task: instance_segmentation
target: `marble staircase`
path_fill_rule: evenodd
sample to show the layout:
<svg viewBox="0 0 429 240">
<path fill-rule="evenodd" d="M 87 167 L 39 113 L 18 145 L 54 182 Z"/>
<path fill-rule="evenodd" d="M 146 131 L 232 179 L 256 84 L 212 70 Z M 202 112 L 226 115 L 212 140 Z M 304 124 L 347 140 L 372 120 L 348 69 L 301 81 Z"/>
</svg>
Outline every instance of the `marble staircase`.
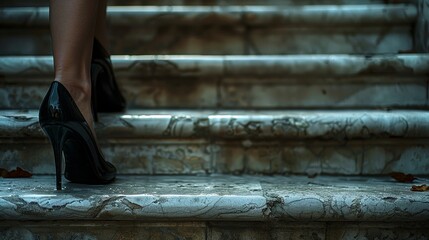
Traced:
<svg viewBox="0 0 429 240">
<path fill-rule="evenodd" d="M 119 83 L 128 101 L 128 111 L 118 114 L 102 114 L 96 129 L 105 157 L 116 165 L 120 174 L 116 183 L 104 186 L 89 186 L 67 183 L 63 192 L 55 192 L 53 155 L 51 147 L 38 125 L 37 109 L 53 77 L 47 1 L 3 1 L 0 8 L 0 168 L 24 167 L 35 175 L 29 179 L 0 179 L 0 239 L 429 239 L 429 192 L 411 192 L 411 185 L 429 184 L 429 120 L 428 105 L 429 44 L 428 40 L 429 4 L 427 0 L 399 1 L 364 0 L 292 0 L 170 1 L 111 0 L 108 12 L 111 35 L 112 59 Z M 418 176 L 414 183 L 398 183 L 387 175 L 392 172 L 404 172 Z"/>
</svg>

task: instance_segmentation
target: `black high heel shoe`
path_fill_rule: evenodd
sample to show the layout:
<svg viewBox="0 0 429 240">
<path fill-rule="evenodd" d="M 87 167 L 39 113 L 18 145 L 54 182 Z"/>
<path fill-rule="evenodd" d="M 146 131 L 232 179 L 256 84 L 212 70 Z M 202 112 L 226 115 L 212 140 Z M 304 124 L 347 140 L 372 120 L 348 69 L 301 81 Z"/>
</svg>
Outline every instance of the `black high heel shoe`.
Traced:
<svg viewBox="0 0 429 240">
<path fill-rule="evenodd" d="M 117 84 L 109 54 L 108 53 L 99 42 L 98 40 L 94 38 L 93 46 L 92 59 L 92 71 L 94 67 L 100 66 L 103 70 L 96 79 L 93 79 L 93 87 L 95 95 L 95 103 L 94 103 L 96 111 L 101 112 L 123 112 L 126 107 L 126 101 L 121 93 Z M 94 118 L 96 121 L 98 118 L 95 113 Z"/>
<path fill-rule="evenodd" d="M 56 186 L 57 190 L 61 190 L 61 175 L 62 152 L 64 152 L 65 162 L 65 178 L 72 182 L 88 184 L 106 184 L 113 181 L 116 176 L 116 168 L 110 163 L 106 161 L 98 147 L 91 130 L 68 91 L 61 83 L 54 81 L 51 86 L 41 105 L 39 113 L 39 122 L 42 128 L 49 138 L 54 150 L 56 173 Z"/>
</svg>

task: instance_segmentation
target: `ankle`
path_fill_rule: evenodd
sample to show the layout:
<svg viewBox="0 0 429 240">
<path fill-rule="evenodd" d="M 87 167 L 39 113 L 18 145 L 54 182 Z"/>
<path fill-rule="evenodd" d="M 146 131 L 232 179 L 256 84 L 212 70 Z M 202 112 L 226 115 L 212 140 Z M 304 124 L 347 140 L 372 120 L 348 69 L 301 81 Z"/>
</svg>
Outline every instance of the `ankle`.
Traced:
<svg viewBox="0 0 429 240">
<path fill-rule="evenodd" d="M 54 79 L 57 81 L 61 82 L 66 88 L 76 103 L 86 102 L 90 102 L 91 98 L 91 82 L 89 81 L 84 80 L 80 81 L 73 80 L 59 79 Z"/>
</svg>

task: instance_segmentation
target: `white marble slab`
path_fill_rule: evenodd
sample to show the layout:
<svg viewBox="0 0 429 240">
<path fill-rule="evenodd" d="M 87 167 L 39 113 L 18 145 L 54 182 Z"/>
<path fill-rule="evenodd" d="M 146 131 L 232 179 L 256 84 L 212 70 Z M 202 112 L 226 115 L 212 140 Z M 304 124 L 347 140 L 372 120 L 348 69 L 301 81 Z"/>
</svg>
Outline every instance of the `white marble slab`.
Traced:
<svg viewBox="0 0 429 240">
<path fill-rule="evenodd" d="M 113 6 L 108 8 L 108 19 L 113 25 L 122 26 L 137 25 L 141 26 L 154 25 L 219 25 L 246 24 L 252 26 L 277 24 L 276 25 L 294 24 L 307 25 L 344 25 L 367 24 L 375 23 L 378 24 L 387 24 L 410 23 L 416 20 L 417 14 L 417 9 L 415 5 L 405 5 L 401 4 L 389 5 L 373 5 L 312 5 L 304 7 L 287 6 L 289 7 L 269 6 L 159 6 Z M 45 7 L 22 7 L 18 8 L 0 8 L 0 21 L 2 26 L 47 26 L 49 18 L 49 9 Z"/>
<path fill-rule="evenodd" d="M 304 221 L 410 221 L 428 220 L 429 193 L 410 192 L 411 185 L 398 183 L 388 178 L 340 177 L 319 177 L 312 179 L 305 177 L 263 177 L 215 175 L 211 176 L 119 176 L 115 183 L 103 186 L 92 186 L 66 183 L 63 192 L 54 191 L 55 185 L 53 176 L 37 176 L 30 179 L 1 179 L 0 192 L 0 219 L 7 220 L 81 220 L 85 219 L 112 220 L 143 220 L 147 221 L 172 220 L 209 221 L 218 220 L 262 221 L 273 220 Z"/>
<path fill-rule="evenodd" d="M 304 140 L 308 139 L 337 141 L 399 138 L 406 139 L 420 139 L 429 137 L 429 112 L 422 110 L 346 110 L 342 111 L 330 110 L 267 110 L 263 111 L 247 110 L 200 111 L 196 110 L 181 111 L 155 110 L 136 110 L 118 114 L 102 114 L 100 122 L 97 126 L 99 136 L 103 137 L 123 139 L 148 138 L 167 139 L 198 139 L 215 138 L 219 140 L 224 139 L 256 140 L 273 139 L 277 140 L 284 139 Z M 0 111 L 0 133 L 3 138 L 37 138 L 44 137 L 38 123 L 38 110 L 24 111 Z"/>
<path fill-rule="evenodd" d="M 134 56 L 122 55 L 112 56 L 114 68 L 119 76 L 125 76 L 130 75 L 144 77 L 166 76 L 185 77 L 209 76 L 242 77 L 246 76 L 255 78 L 257 76 L 269 77 L 290 76 L 313 76 L 338 77 L 366 75 L 426 75 L 429 70 L 429 54 L 400 54 L 365 56 L 361 55 L 333 54 L 326 54 L 324 55 L 279 55 L 253 56 L 239 55 L 219 56 L 197 55 L 170 55 L 166 56 L 150 55 L 138 55 Z M 45 76 L 53 74 L 53 62 L 51 56 L 5 56 L 0 58 L 0 74 L 6 76 L 18 76 L 22 75 Z"/>
<path fill-rule="evenodd" d="M 351 4 L 357 5 L 368 4 L 383 4 L 387 2 L 380 0 L 148 0 L 144 1 L 138 0 L 112 0 L 107 3 L 113 6 L 135 5 L 140 6 L 176 6 L 181 5 L 188 6 L 192 6 L 196 5 L 203 6 L 208 5 L 206 6 L 218 5 L 222 6 L 235 5 L 269 5 L 282 6 L 310 4 L 311 5 L 329 5 L 334 4 L 338 5 Z M 36 2 L 32 0 L 4 0 L 4 6 L 49 6 L 49 0 L 40 0 Z"/>
</svg>

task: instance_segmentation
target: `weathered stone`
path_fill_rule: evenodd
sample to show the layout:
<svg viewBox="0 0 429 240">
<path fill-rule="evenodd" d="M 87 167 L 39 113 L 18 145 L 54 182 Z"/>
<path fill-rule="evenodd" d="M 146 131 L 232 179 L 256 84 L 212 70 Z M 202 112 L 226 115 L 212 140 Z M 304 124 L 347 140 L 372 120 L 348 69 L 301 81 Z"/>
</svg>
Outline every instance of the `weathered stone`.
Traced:
<svg viewBox="0 0 429 240">
<path fill-rule="evenodd" d="M 174 6 L 183 5 L 209 5 L 222 5 L 220 6 L 227 5 L 272 5 L 276 6 L 303 5 L 325 5 L 338 4 L 336 5 L 351 4 L 359 5 L 366 4 L 383 4 L 386 2 L 382 0 L 226 0 L 158 0 L 148 0 L 144 1 L 138 0 L 112 0 L 107 3 L 112 5 L 116 5 L 120 6 L 127 5 L 137 5 L 139 6 L 144 5 L 151 6 L 176 5 Z M 14 0 L 4 0 L 4 6 L 48 6 L 49 2 L 48 0 L 40 0 L 36 2 L 29 0 L 22 0 L 18 1 Z"/>
<path fill-rule="evenodd" d="M 305 240 L 324 239 L 330 240 L 345 239 L 391 239 L 420 240 L 427 239 L 429 234 L 427 228 L 428 224 L 423 222 L 391 223 L 356 223 L 338 222 L 320 223 L 314 222 L 308 223 L 274 222 L 209 222 L 205 223 L 199 222 L 174 222 L 160 223 L 117 221 L 113 223 L 109 221 L 99 221 L 95 222 L 85 221 L 45 221 L 33 222 L 25 221 L 15 222 L 11 221 L 0 225 L 0 239 L 4 240 L 15 239 L 31 240 L 36 239 L 57 239 L 62 240 L 71 239 L 114 239 L 144 239 L 167 240 L 171 239 L 196 240 L 218 240 L 222 239 L 253 240 L 286 240 L 301 239 Z"/>
<path fill-rule="evenodd" d="M 123 93 L 127 100 L 128 109 L 136 109 L 141 108 L 145 109 L 152 108 L 212 108 L 213 106 L 217 106 L 217 79 L 213 79 L 211 80 L 207 78 L 202 79 L 196 78 L 180 78 L 158 79 L 149 78 L 147 79 L 127 79 L 122 82 Z"/>
<path fill-rule="evenodd" d="M 326 235 L 326 240 L 347 239 L 393 239 L 416 240 L 421 240 L 429 238 L 428 223 L 410 222 L 412 223 L 401 224 L 403 223 L 375 223 L 332 223 L 328 224 Z"/>
<path fill-rule="evenodd" d="M 341 83 L 310 83 L 288 83 L 276 81 L 270 82 L 267 78 L 265 81 L 231 82 L 222 83 L 220 91 L 220 103 L 222 107 L 263 108 L 294 108 L 305 107 L 314 108 L 335 107 L 339 108 L 348 107 L 364 107 L 368 108 L 401 106 L 405 107 L 422 106 L 427 106 L 426 93 L 426 84 L 422 81 L 417 81 L 412 83 L 396 82 L 392 81 L 389 83 L 360 83 L 353 82 L 349 83 L 345 82 Z"/>
<path fill-rule="evenodd" d="M 73 240 L 85 240 L 108 239 L 115 240 L 124 239 L 135 240 L 139 239 L 168 240 L 184 239 L 189 240 L 206 240 L 205 234 L 206 228 L 205 223 L 152 223 L 130 222 L 120 222 L 102 221 L 98 222 L 82 221 L 46 221 L 42 222 L 8 222 L 8 224 L 3 223 L 0 227 L 0 240 L 7 240 L 18 239 L 23 240 L 44 239 Z"/>
<path fill-rule="evenodd" d="M 353 144 L 340 146 L 336 146 L 320 143 L 303 146 L 285 146 L 283 152 L 283 163 L 281 167 L 282 172 L 300 174 L 304 173 L 310 176 L 317 174 L 334 174 L 357 175 L 361 174 L 362 158 L 362 153 L 363 147 L 359 144 Z"/>
<path fill-rule="evenodd" d="M 316 110 L 298 111 L 291 110 L 285 111 L 247 111 L 243 110 L 219 111 L 194 111 L 143 110 L 117 114 L 103 114 L 97 127 L 99 134 L 102 138 L 130 139 L 141 138 L 176 139 L 220 139 L 243 140 L 265 140 L 270 139 L 275 141 L 282 140 L 329 140 L 343 143 L 350 140 L 389 139 L 415 139 L 424 138 L 429 135 L 429 127 L 427 120 L 429 113 L 422 110 L 398 110 L 384 111 L 370 110 L 366 111 L 360 110 L 350 111 L 320 111 Z M 3 138 L 40 138 L 44 135 L 38 123 L 37 110 L 29 111 L 0 111 L 0 133 Z"/>
<path fill-rule="evenodd" d="M 305 28 L 297 26 L 293 27 L 261 28 L 250 28 L 249 33 L 249 37 L 245 42 L 248 50 L 244 54 L 268 55 L 299 54 L 336 54 L 340 53 L 349 54 L 387 54 L 405 52 L 410 52 L 413 48 L 413 37 L 409 34 L 412 30 L 412 26 L 403 25 L 392 27 L 385 26 L 378 26 L 351 28 L 337 26 L 333 28 Z"/>
<path fill-rule="evenodd" d="M 61 194 L 54 192 L 55 185 L 54 176 L 36 176 L 31 179 L 3 179 L 0 188 L 0 219 L 11 221 L 12 220 L 116 220 L 173 221 L 177 220 L 198 221 L 253 221 L 284 220 L 296 222 L 333 221 L 389 221 L 393 222 L 420 221 L 427 221 L 428 217 L 427 209 L 429 198 L 427 194 L 410 192 L 410 184 L 398 183 L 387 178 L 341 177 L 318 177 L 311 179 L 304 177 L 263 177 L 215 175 L 211 176 L 119 176 L 114 184 L 99 186 L 92 186 L 66 183 Z"/>
<path fill-rule="evenodd" d="M 304 240 L 325 239 L 325 230 L 326 228 L 324 223 L 288 223 L 284 222 L 276 223 L 271 222 L 251 223 L 241 223 L 228 222 L 224 223 L 211 223 L 208 234 L 208 239 L 213 240 L 233 239 L 238 240 L 287 240 L 300 239 Z"/>
<path fill-rule="evenodd" d="M 420 208 L 427 208 L 428 204 L 428 200 L 416 201 L 409 201 L 406 196 L 415 196 L 426 198 L 427 194 L 415 194 L 410 191 L 411 184 L 403 184 L 387 179 L 383 181 L 373 181 L 368 179 L 360 182 L 353 178 L 356 182 L 351 183 L 352 178 L 347 177 L 339 177 L 344 182 L 336 184 L 326 178 L 317 177 L 315 181 L 307 179 L 302 185 L 279 180 L 275 183 L 265 181 L 261 183 L 265 195 L 270 197 L 273 201 L 269 216 L 279 219 L 293 221 L 300 219 L 323 221 L 383 221 L 390 222 L 395 220 L 402 221 L 407 217 L 401 219 L 396 218 L 405 212 L 409 212 L 410 220 L 423 217 L 425 211 L 419 211 Z M 377 190 L 372 194 L 370 189 Z"/>
<path fill-rule="evenodd" d="M 188 6 L 153 6 L 149 7 L 139 6 L 128 7 L 124 6 L 112 7 L 108 8 L 108 19 L 115 25 L 119 26 L 123 25 L 127 26 L 132 25 L 178 25 L 218 25 L 239 24 L 254 25 L 289 24 L 312 25 L 353 24 L 388 24 L 409 23 L 414 21 L 417 17 L 417 11 L 416 6 L 410 5 L 347 5 L 345 6 L 307 6 L 306 8 L 290 6 L 285 8 L 280 8 L 276 6 L 227 6 L 223 7 L 211 6 L 207 7 L 201 6 L 196 7 Z M 6 8 L 0 9 L 0 20 L 3 26 L 47 26 L 49 18 L 49 9 L 45 7 L 33 8 Z"/>
<path fill-rule="evenodd" d="M 418 17 L 418 7 L 412 4 L 383 4 L 379 1 L 359 2 L 349 3 L 345 1 L 323 2 L 318 5 L 308 5 L 303 9 L 303 2 L 291 2 L 271 5 L 267 3 L 254 5 L 238 1 L 236 6 L 230 6 L 234 3 L 219 1 L 192 6 L 198 2 L 180 6 L 176 1 L 172 6 L 161 6 L 158 2 L 152 6 L 118 6 L 109 8 L 108 15 L 112 26 L 111 45 L 112 54 L 128 54 L 132 55 L 149 54 L 207 54 L 211 55 L 272 54 L 361 54 L 392 53 L 413 51 L 412 25 Z M 47 29 L 48 23 L 48 7 L 9 8 L 0 8 L 0 25 L 5 27 L 0 30 L 1 37 L 0 42 L 1 46 L 0 55 L 44 55 L 52 53 L 49 33 Z M 38 5 L 33 2 L 28 5 Z"/>
<path fill-rule="evenodd" d="M 397 146 L 377 145 L 379 146 L 369 145 L 365 146 L 363 154 L 364 162 L 362 172 L 364 174 L 378 174 L 382 173 L 387 174 L 393 172 L 412 172 L 415 174 L 427 174 L 429 171 L 429 164 L 427 160 L 429 156 L 427 152 L 427 146 L 416 143 L 414 144 L 410 143 L 406 145 L 404 144 Z"/>
<path fill-rule="evenodd" d="M 257 80 L 256 76 L 271 77 L 299 76 L 336 77 L 376 76 L 382 74 L 386 76 L 407 76 L 411 74 L 418 76 L 423 76 L 428 73 L 429 59 L 428 54 L 394 54 L 390 55 L 362 56 L 356 55 L 323 55 L 257 56 L 182 56 L 178 55 L 162 56 L 111 56 L 115 70 L 119 76 L 137 75 L 147 77 L 205 77 L 209 76 L 216 77 L 246 77 Z M 21 76 L 48 75 L 53 74 L 53 64 L 52 57 L 44 56 L 33 56 L 29 57 L 20 56 L 0 57 L 0 75 L 11 77 Z M 301 79 L 300 80 L 308 83 L 309 79 Z M 31 79 L 25 81 L 35 81 Z M 293 83 L 296 79 L 292 78 Z"/>
</svg>

